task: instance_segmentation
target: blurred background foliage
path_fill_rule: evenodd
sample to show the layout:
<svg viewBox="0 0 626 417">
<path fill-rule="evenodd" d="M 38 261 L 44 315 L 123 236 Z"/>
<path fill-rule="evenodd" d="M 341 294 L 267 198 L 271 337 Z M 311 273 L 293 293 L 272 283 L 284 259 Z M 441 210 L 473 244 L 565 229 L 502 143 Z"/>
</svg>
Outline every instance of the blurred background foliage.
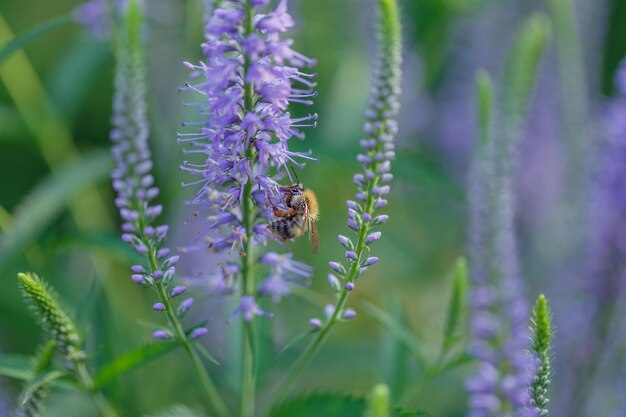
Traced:
<svg viewBox="0 0 626 417">
<path fill-rule="evenodd" d="M 465 409 L 464 379 L 469 369 L 463 368 L 423 384 L 418 366 L 398 334 L 408 330 L 420 340 L 419 350 L 433 358 L 440 347 L 454 260 L 465 251 L 467 173 L 475 134 L 473 81 L 476 70 L 483 67 L 499 75 L 517 26 L 533 11 L 546 9 L 545 0 L 404 0 L 405 62 L 398 156 L 394 166 L 395 179 L 389 207 L 390 220 L 376 249 L 382 261 L 360 281 L 351 303 L 360 314 L 357 320 L 339 327 L 301 380 L 297 391 L 340 391 L 361 396 L 378 382 L 388 382 L 396 399 L 439 417 L 461 416 Z M 0 352 L 18 361 L 33 353 L 42 338 L 17 289 L 17 271 L 35 271 L 48 279 L 75 313 L 89 343 L 88 350 L 92 363 L 101 364 L 148 341 L 155 314 L 150 309 L 152 295 L 131 282 L 127 268 L 135 255 L 120 241 L 109 176 L 112 162 L 108 156 L 113 62 L 110 47 L 71 22 L 51 31 L 0 63 Z M 281 349 L 331 297 L 325 281 L 326 262 L 342 252 L 335 235 L 346 231 L 345 200 L 353 193 L 352 174 L 358 167 L 354 157 L 362 126 L 372 60 L 373 3 L 365 0 L 289 0 L 297 25 L 294 35 L 299 51 L 317 59 L 319 124 L 297 148 L 311 149 L 321 160 L 302 171 L 299 179 L 318 193 L 321 206 L 321 253 L 314 257 L 304 239 L 293 244 L 298 257 L 317 267 L 312 288 L 273 306 L 274 318 L 264 323 L 275 339 L 264 343 L 261 383 L 274 381 L 297 354 L 300 343 L 281 353 Z M 181 120 L 193 118 L 176 87 L 184 84 L 186 73 L 181 61 L 198 59 L 202 39 L 201 2 L 196 0 L 150 0 L 146 2 L 151 142 L 167 220 L 174 230 L 174 246 L 180 245 L 193 230 L 183 224 L 188 212 L 177 166 L 184 159 L 174 136 Z M 555 50 L 552 44 L 542 66 L 541 78 L 520 152 L 523 167 L 518 184 L 518 227 L 530 298 L 553 287 L 560 277 L 553 276 L 536 240 L 557 207 L 555 192 L 563 184 L 558 175 L 564 139 L 559 130 L 559 97 Z M 171 404 L 200 405 L 193 376 L 184 357 L 175 351 L 106 384 L 106 392 L 126 415 L 154 415 Z M 580 0 L 576 2 L 591 108 L 612 93 L 612 75 L 626 50 L 626 1 Z M 238 331 L 227 323 L 234 307 L 228 299 L 209 299 L 194 314 L 208 320 L 213 333 L 205 342 L 223 366 L 210 366 L 224 388 L 236 390 L 238 373 L 231 365 L 238 352 Z M 41 22 L 70 13 L 77 0 L 0 0 L 0 44 Z M 47 416 L 95 415 L 90 401 L 67 390 L 50 396 Z M 211 268 L 217 260 L 210 254 L 184 258 L 181 267 L 184 275 Z M 8 408 L 20 390 L 15 380 L 0 379 L 0 401 Z M 372 305 L 384 308 L 403 328 L 382 327 Z"/>
</svg>

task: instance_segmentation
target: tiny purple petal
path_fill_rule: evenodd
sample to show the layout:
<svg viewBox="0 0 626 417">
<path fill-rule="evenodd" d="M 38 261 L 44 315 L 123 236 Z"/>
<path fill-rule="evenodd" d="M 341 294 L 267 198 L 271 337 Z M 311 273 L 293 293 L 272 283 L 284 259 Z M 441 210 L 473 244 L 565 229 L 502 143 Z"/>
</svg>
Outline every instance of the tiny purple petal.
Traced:
<svg viewBox="0 0 626 417">
<path fill-rule="evenodd" d="M 338 292 L 341 291 L 341 286 L 339 280 L 336 276 L 332 274 L 328 274 L 327 280 L 329 285 L 334 292 Z"/>
<path fill-rule="evenodd" d="M 357 258 L 357 254 L 353 251 L 346 251 L 345 253 L 345 257 L 350 260 L 356 260 Z"/>
<path fill-rule="evenodd" d="M 346 309 L 342 315 L 342 318 L 345 319 L 351 319 L 355 318 L 357 314 L 355 310 L 351 309 Z"/>
<path fill-rule="evenodd" d="M 345 287 L 346 290 L 349 291 L 353 291 L 355 287 L 355 284 L 352 282 L 346 282 Z"/>
<path fill-rule="evenodd" d="M 341 245 L 347 248 L 351 248 L 352 246 L 350 239 L 345 236 L 341 235 L 338 235 L 338 239 Z"/>
<path fill-rule="evenodd" d="M 366 237 L 365 242 L 369 244 L 370 243 L 372 243 L 380 239 L 382 233 L 377 231 L 370 234 Z"/>
<path fill-rule="evenodd" d="M 329 267 L 335 271 L 342 274 L 342 275 L 345 274 L 345 270 L 343 266 L 340 264 L 336 262 L 329 262 Z"/>
<path fill-rule="evenodd" d="M 158 302 L 153 305 L 153 310 L 156 311 L 165 311 L 165 305 L 162 303 Z"/>
<path fill-rule="evenodd" d="M 145 284 L 145 280 L 143 275 L 139 274 L 133 274 L 132 276 L 131 274 L 131 279 L 135 282 L 139 284 Z"/>
<path fill-rule="evenodd" d="M 200 327 L 195 329 L 191 332 L 190 337 L 192 339 L 196 339 L 201 337 L 207 334 L 208 333 L 208 329 L 204 327 Z"/>
<path fill-rule="evenodd" d="M 186 291 L 186 287 L 184 286 L 176 286 L 172 289 L 171 293 L 171 297 L 175 297 L 182 294 Z"/>
<path fill-rule="evenodd" d="M 322 323 L 320 320 L 316 318 L 313 318 L 309 320 L 309 324 L 312 328 L 317 329 L 321 328 L 322 324 Z"/>
<path fill-rule="evenodd" d="M 368 257 L 363 265 L 364 266 L 370 266 L 375 264 L 379 262 L 379 258 L 377 257 Z"/>
<path fill-rule="evenodd" d="M 158 340 L 166 340 L 171 338 L 171 336 L 169 332 L 161 330 L 157 330 L 152 333 L 152 337 Z"/>
<path fill-rule="evenodd" d="M 375 218 L 374 219 L 374 223 L 377 224 L 382 224 L 386 222 L 388 220 L 389 216 L 387 215 L 380 215 Z"/>
</svg>

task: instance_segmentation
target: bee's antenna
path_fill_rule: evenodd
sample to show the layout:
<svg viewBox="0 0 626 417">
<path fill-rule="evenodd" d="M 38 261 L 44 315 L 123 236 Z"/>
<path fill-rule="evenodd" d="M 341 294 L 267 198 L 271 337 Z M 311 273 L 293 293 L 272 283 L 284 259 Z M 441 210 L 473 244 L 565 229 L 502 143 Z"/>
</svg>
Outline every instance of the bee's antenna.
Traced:
<svg viewBox="0 0 626 417">
<path fill-rule="evenodd" d="M 294 166 L 290 166 L 291 169 L 296 179 L 297 183 L 297 185 L 301 185 L 300 184 L 299 178 L 294 168 L 292 167 Z"/>
</svg>

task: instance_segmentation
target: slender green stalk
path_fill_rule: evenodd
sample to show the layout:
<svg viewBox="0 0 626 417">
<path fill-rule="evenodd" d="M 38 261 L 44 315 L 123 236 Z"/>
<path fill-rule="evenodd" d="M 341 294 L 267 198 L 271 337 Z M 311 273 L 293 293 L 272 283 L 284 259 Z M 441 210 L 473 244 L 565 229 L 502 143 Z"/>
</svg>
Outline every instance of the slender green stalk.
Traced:
<svg viewBox="0 0 626 417">
<path fill-rule="evenodd" d="M 214 409 L 220 417 L 229 417 L 231 416 L 215 385 L 208 374 L 199 357 L 183 328 L 174 310 L 171 305 L 163 283 L 159 280 L 156 284 L 156 289 L 161 302 L 165 307 L 165 311 L 171 326 L 175 333 L 176 338 L 183 347 L 190 359 L 193 367 L 202 385 L 205 396 L 210 407 Z M 153 271 L 157 269 L 156 259 L 154 255 L 154 250 L 150 252 L 150 263 Z"/>
<path fill-rule="evenodd" d="M 328 337 L 331 331 L 340 319 L 340 315 L 347 301 L 350 291 L 344 286 L 335 304 L 333 313 L 299 357 L 282 380 L 270 402 L 269 409 L 267 416 L 271 416 L 277 406 L 279 406 L 286 397 L 293 386 L 295 381 L 320 349 Z M 361 228 L 355 250 L 357 258 L 351 265 L 350 271 L 346 277 L 346 282 L 353 283 L 357 276 L 366 247 L 365 238 L 371 229 L 369 223 L 364 223 L 363 227 Z M 372 214 L 374 210 L 375 197 L 372 192 L 372 188 L 377 187 L 379 178 L 377 177 L 368 183 L 365 192 L 368 197 L 365 206 L 364 213 Z M 374 172 L 379 167 L 375 164 L 373 168 Z M 377 146 L 382 148 L 382 144 Z"/>
<path fill-rule="evenodd" d="M 401 29 L 398 8 L 395 0 L 379 0 L 379 24 L 377 32 L 378 44 L 378 60 L 373 83 L 376 87 L 370 101 L 383 102 L 382 108 L 372 109 L 379 126 L 375 140 L 376 144 L 369 152 L 373 162 L 367 167 L 374 174 L 359 190 L 366 196 L 362 209 L 362 217 L 373 218 L 376 210 L 375 206 L 378 196 L 374 194 L 373 190 L 378 188 L 381 178 L 380 168 L 384 162 L 380 161 L 374 156 L 384 154 L 384 143 L 376 139 L 380 136 L 393 136 L 394 133 L 385 120 L 389 118 L 389 114 L 394 114 L 397 110 L 390 107 L 389 98 L 399 92 L 398 86 L 400 75 L 401 53 Z M 359 227 L 358 240 L 353 249 L 355 256 L 351 263 L 349 270 L 344 276 L 346 284 L 339 294 L 332 314 L 325 322 L 305 349 L 291 367 L 280 382 L 269 402 L 266 416 L 272 416 L 293 387 L 296 380 L 321 348 L 335 326 L 341 319 L 350 291 L 354 288 L 353 284 L 365 262 L 368 246 L 365 240 L 375 223 L 365 220 Z M 389 97 L 379 96 L 377 89 L 384 87 L 388 92 Z"/>
<path fill-rule="evenodd" d="M 101 392 L 97 391 L 94 391 L 94 384 L 93 380 L 83 361 L 77 361 L 75 364 L 77 377 L 85 389 L 87 391 L 88 391 L 100 413 L 104 417 L 119 417 L 118 414 Z"/>
<path fill-rule="evenodd" d="M 254 369 L 253 346 L 253 337 L 254 333 L 253 322 L 242 321 L 243 346 L 241 350 L 242 354 L 241 362 L 242 370 L 240 407 L 241 417 L 253 417 L 255 410 L 255 397 L 256 385 Z M 251 296 L 255 293 L 254 271 L 254 247 L 252 238 L 255 215 L 252 200 L 252 182 L 248 181 L 244 188 L 242 206 L 243 223 L 247 240 L 244 247 L 242 261 L 242 296 Z M 250 0 L 246 0 L 245 5 L 246 18 L 244 24 L 244 31 L 247 37 L 254 31 L 253 10 Z M 246 83 L 244 87 L 244 111 L 252 111 L 254 104 L 254 89 L 252 83 Z M 252 139 L 246 153 L 252 164 L 255 154 Z M 244 65 L 244 81 L 251 65 L 250 59 L 246 53 Z"/>
</svg>

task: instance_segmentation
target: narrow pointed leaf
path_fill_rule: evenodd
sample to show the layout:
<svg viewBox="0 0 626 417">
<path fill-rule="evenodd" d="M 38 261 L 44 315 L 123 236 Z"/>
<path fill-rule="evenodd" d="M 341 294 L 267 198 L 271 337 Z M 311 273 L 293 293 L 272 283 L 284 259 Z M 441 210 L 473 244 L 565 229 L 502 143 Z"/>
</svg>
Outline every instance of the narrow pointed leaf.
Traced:
<svg viewBox="0 0 626 417">
<path fill-rule="evenodd" d="M 27 195 L 13 214 L 13 219 L 10 226 L 0 238 L 0 267 L 16 252 L 38 237 L 41 233 L 60 213 L 70 200 L 78 196 L 84 190 L 103 180 L 107 179 L 112 168 L 111 158 L 107 152 L 96 151 L 71 162 L 46 178 Z"/>
<path fill-rule="evenodd" d="M 159 343 L 149 344 L 130 351 L 116 358 L 112 361 L 101 368 L 99 373 L 94 377 L 94 383 L 96 388 L 102 387 L 118 377 L 135 369 L 153 361 L 180 346 L 173 342 L 161 342 Z"/>
<path fill-rule="evenodd" d="M 28 30 L 17 35 L 7 42 L 0 50 L 0 64 L 14 52 L 22 48 L 30 42 L 37 39 L 51 31 L 56 29 L 72 21 L 72 14 L 66 14 L 41 23 Z"/>
</svg>

